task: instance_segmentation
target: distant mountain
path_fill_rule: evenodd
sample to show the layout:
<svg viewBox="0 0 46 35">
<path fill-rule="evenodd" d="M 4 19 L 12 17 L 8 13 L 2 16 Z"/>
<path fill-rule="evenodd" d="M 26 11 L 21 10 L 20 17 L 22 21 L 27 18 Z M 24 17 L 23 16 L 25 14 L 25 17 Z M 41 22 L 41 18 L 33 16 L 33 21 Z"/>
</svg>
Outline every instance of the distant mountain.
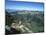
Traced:
<svg viewBox="0 0 46 35">
<path fill-rule="evenodd" d="M 6 9 L 7 12 L 11 14 L 17 14 L 15 13 L 22 14 L 28 14 L 29 13 L 34 14 L 37 13 L 35 14 L 39 13 L 43 13 L 43 11 L 37 11 L 25 10 L 16 10 L 10 9 Z"/>
<path fill-rule="evenodd" d="M 16 10 L 10 9 L 6 9 L 8 13 L 9 12 L 14 12 Z"/>
</svg>

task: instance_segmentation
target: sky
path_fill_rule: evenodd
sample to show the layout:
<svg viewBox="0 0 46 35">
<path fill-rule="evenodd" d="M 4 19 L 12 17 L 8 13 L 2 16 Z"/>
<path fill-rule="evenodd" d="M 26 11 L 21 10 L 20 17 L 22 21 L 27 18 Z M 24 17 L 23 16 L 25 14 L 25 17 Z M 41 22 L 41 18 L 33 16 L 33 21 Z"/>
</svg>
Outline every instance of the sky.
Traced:
<svg viewBox="0 0 46 35">
<path fill-rule="evenodd" d="M 29 2 L 19 1 L 13 1 L 9 0 L 11 1 L 6 0 L 5 3 L 5 5 L 6 9 L 10 9 L 17 10 L 30 10 L 37 11 L 35 10 L 39 11 L 43 11 L 44 9 L 44 3 L 33 2 Z"/>
</svg>

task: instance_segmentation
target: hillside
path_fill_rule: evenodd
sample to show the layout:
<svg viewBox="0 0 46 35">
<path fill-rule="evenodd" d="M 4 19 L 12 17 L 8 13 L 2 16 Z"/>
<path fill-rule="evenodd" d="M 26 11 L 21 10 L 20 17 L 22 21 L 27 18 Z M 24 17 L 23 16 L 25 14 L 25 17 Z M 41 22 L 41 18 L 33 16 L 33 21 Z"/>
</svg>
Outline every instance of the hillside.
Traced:
<svg viewBox="0 0 46 35">
<path fill-rule="evenodd" d="M 6 14 L 9 14 L 7 15 L 5 16 L 7 16 L 9 17 L 6 17 L 7 21 L 6 19 L 7 23 L 6 24 L 8 23 L 8 26 L 10 23 L 10 27 L 13 27 L 18 30 L 22 32 L 20 33 L 31 33 L 35 32 L 33 33 L 38 32 L 43 32 L 44 30 L 44 13 L 38 12 L 40 11 L 36 12 L 30 11 L 22 10 L 24 11 L 18 11 L 14 12 L 16 11 L 12 12 L 7 13 L 7 12 L 6 10 Z M 13 14 L 13 15 L 12 16 L 12 14 Z M 8 15 L 11 15 L 9 16 Z M 8 18 L 9 18 L 10 19 L 8 19 Z M 9 22 L 9 20 L 10 20 L 10 21 Z"/>
</svg>

